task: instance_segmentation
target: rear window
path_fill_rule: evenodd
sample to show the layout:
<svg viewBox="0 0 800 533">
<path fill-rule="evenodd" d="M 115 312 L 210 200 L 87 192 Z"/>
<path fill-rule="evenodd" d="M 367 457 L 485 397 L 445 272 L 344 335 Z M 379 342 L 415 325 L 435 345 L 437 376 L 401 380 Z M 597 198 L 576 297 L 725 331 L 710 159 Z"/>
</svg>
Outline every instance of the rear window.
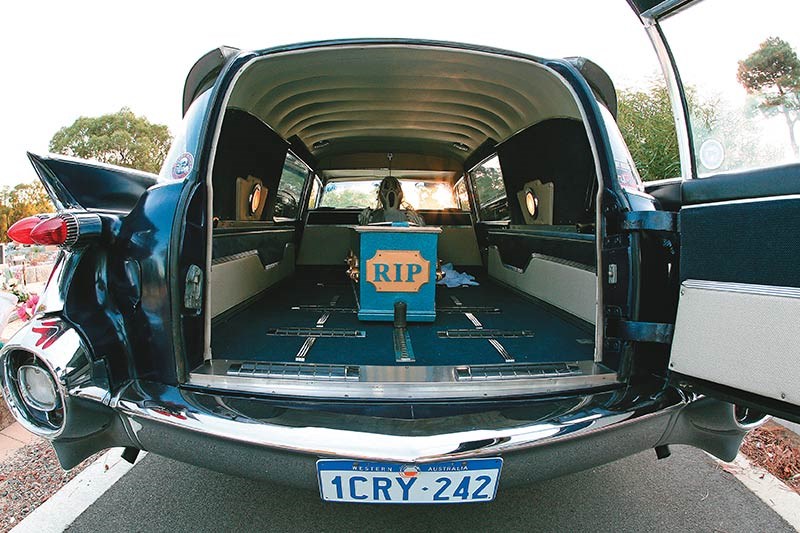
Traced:
<svg viewBox="0 0 800 533">
<path fill-rule="evenodd" d="M 330 181 L 324 187 L 318 207 L 339 209 L 377 207 L 377 193 L 381 180 L 376 179 L 346 181 L 342 180 Z M 449 183 L 439 181 L 400 179 L 403 191 L 404 201 L 416 210 L 437 210 L 452 209 L 457 207 L 456 201 L 452 187 Z"/>
</svg>

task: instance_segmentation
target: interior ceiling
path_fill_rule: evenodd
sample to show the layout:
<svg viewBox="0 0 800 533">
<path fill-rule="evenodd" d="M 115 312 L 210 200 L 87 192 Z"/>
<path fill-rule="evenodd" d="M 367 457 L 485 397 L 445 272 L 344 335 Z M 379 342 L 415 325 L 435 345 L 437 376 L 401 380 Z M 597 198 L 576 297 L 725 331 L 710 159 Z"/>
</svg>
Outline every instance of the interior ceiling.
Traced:
<svg viewBox="0 0 800 533">
<path fill-rule="evenodd" d="M 243 109 L 259 117 L 285 139 L 297 136 L 318 160 L 320 168 L 338 168 L 337 158 L 351 154 L 382 153 L 385 167 L 385 152 L 398 152 L 425 155 L 461 163 L 488 138 L 499 142 L 530 125 L 551 117 L 581 117 L 570 92 L 550 69 L 527 60 L 480 52 L 431 46 L 393 45 L 350 45 L 320 48 L 270 55 L 254 62 L 242 73 L 232 93 L 228 106 Z"/>
</svg>

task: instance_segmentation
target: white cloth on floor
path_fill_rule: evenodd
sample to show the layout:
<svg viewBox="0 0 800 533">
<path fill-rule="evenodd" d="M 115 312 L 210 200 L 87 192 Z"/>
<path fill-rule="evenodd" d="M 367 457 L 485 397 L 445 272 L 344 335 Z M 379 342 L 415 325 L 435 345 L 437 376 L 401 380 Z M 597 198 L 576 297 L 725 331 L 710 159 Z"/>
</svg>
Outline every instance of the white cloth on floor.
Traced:
<svg viewBox="0 0 800 533">
<path fill-rule="evenodd" d="M 441 266 L 441 269 L 444 274 L 443 278 L 436 283 L 451 288 L 465 286 L 478 286 L 479 284 L 471 274 L 459 272 L 455 270 L 452 263 L 448 263 Z"/>
</svg>

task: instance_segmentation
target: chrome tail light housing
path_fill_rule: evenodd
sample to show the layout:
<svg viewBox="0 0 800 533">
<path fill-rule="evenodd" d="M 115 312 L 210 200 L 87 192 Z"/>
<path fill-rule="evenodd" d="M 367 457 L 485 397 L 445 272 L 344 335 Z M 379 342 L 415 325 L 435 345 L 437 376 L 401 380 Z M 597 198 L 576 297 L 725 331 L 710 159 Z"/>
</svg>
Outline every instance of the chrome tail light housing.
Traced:
<svg viewBox="0 0 800 533">
<path fill-rule="evenodd" d="M 3 394 L 15 418 L 28 430 L 43 437 L 54 438 L 62 434 L 66 417 L 66 394 L 49 365 L 40 357 L 30 351 L 22 349 L 16 349 L 6 353 L 2 361 L 3 387 Z"/>
</svg>

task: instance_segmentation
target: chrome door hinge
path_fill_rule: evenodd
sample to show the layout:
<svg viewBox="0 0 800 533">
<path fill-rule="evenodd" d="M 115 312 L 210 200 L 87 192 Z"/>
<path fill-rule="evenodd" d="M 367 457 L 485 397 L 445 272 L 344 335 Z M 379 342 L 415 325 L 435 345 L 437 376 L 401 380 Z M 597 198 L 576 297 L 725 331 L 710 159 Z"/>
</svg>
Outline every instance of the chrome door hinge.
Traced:
<svg viewBox="0 0 800 533">
<path fill-rule="evenodd" d="M 650 232 L 655 232 L 678 233 L 679 227 L 677 213 L 665 211 L 633 211 L 624 214 L 621 221 L 621 230 L 629 232 L 637 231 Z"/>
<path fill-rule="evenodd" d="M 674 331 L 674 324 L 631 321 L 620 319 L 610 319 L 607 321 L 606 332 L 607 337 L 611 337 L 628 341 L 637 342 L 648 342 L 664 344 L 671 344 Z"/>
<path fill-rule="evenodd" d="M 618 281 L 618 267 L 616 263 L 612 263 L 608 265 L 608 285 L 615 285 Z"/>
<path fill-rule="evenodd" d="M 184 299 L 184 307 L 189 310 L 200 311 L 202 304 L 203 280 L 203 271 L 198 265 L 190 265 L 186 275 Z"/>
</svg>

